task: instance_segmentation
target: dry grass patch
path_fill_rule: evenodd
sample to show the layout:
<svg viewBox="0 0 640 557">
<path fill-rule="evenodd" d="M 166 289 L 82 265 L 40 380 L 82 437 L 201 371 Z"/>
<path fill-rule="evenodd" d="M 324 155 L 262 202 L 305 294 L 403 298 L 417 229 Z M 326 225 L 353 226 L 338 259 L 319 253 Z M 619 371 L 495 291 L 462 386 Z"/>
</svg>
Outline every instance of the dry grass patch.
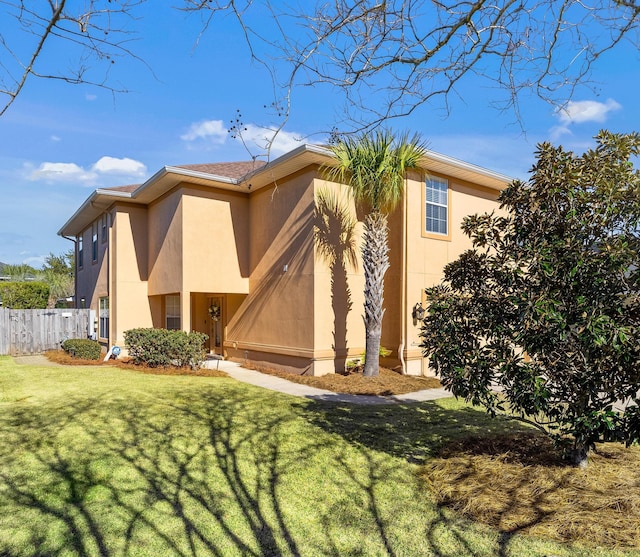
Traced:
<svg viewBox="0 0 640 557">
<path fill-rule="evenodd" d="M 291 381 L 339 393 L 365 395 L 390 396 L 414 392 L 426 389 L 439 388 L 443 387 L 438 379 L 431 377 L 425 377 L 407 376 L 386 368 L 380 368 L 380 373 L 378 377 L 364 377 L 361 371 L 353 371 L 342 374 L 330 374 L 318 377 L 293 374 L 281 371 L 258 366 L 251 368 L 264 373 L 274 375 Z"/>
<path fill-rule="evenodd" d="M 223 370 L 210 369 L 204 368 L 193 370 L 189 367 L 152 367 L 136 364 L 127 358 L 123 358 L 104 362 L 103 359 L 97 360 L 85 360 L 73 357 L 61 350 L 54 350 L 46 352 L 45 356 L 52 362 L 67 366 L 109 366 L 145 374 L 162 375 L 181 375 L 211 377 L 225 377 L 229 376 Z"/>
<path fill-rule="evenodd" d="M 470 438 L 449 444 L 443 448 L 439 456 L 424 466 L 423 476 L 435 494 L 439 504 L 455 510 L 468 517 L 508 533 L 522 532 L 530 535 L 609 548 L 640 548 L 640 447 L 626 448 L 622 445 L 611 443 L 598 445 L 596 452 L 591 454 L 588 468 L 579 470 L 564 463 L 548 438 L 536 433 L 520 433 L 490 438 Z"/>
</svg>

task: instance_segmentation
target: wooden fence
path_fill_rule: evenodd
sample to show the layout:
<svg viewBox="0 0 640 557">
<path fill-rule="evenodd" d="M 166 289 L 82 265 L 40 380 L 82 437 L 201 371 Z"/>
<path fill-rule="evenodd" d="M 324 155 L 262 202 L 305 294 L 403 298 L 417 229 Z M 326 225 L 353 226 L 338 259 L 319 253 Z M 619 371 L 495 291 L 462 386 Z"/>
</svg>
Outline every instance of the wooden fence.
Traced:
<svg viewBox="0 0 640 557">
<path fill-rule="evenodd" d="M 0 308 L 0 355 L 9 355 L 16 356 L 26 354 L 36 354 L 60 347 L 60 342 L 70 338 L 87 338 L 90 315 L 90 309 L 55 309 L 17 310 Z"/>
</svg>

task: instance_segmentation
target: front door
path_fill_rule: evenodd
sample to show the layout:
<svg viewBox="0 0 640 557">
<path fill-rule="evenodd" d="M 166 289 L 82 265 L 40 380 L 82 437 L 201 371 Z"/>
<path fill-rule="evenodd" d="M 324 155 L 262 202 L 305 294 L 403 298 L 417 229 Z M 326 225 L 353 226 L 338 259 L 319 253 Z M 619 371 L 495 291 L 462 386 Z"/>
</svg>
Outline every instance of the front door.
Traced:
<svg viewBox="0 0 640 557">
<path fill-rule="evenodd" d="M 224 332 L 224 298 L 221 296 L 213 296 L 209 298 L 209 321 L 210 325 L 209 330 L 209 344 L 211 353 L 223 355 L 223 344 L 224 340 L 223 336 Z"/>
</svg>

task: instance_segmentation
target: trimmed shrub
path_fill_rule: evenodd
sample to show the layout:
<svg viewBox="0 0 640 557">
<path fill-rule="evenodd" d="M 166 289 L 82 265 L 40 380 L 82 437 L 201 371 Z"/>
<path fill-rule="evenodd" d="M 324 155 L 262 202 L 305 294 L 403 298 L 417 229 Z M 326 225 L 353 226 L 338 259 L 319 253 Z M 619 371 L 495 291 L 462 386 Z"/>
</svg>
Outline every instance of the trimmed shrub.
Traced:
<svg viewBox="0 0 640 557">
<path fill-rule="evenodd" d="M 46 283 L 40 282 L 4 282 L 0 284 L 0 297 L 3 307 L 14 309 L 46 309 L 48 303 L 50 288 Z"/>
<path fill-rule="evenodd" d="M 88 339 L 68 339 L 61 343 L 62 349 L 74 358 L 90 360 L 100 360 L 102 347 L 98 342 Z"/>
<path fill-rule="evenodd" d="M 136 364 L 142 364 L 151 367 L 158 367 L 175 366 L 180 367 L 189 366 L 193 369 L 199 368 L 206 357 L 204 345 L 209 336 L 199 332 L 190 332 L 152 328 L 136 328 L 124 332 L 125 344 L 130 355 Z"/>
</svg>

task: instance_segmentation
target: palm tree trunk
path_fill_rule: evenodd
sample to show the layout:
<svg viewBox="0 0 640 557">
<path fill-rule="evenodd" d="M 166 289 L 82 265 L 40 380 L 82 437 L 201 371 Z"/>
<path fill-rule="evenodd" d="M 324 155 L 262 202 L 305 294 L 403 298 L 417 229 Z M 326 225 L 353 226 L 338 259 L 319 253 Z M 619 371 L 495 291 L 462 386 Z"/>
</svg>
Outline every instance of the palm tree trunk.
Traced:
<svg viewBox="0 0 640 557">
<path fill-rule="evenodd" d="M 379 357 L 383 315 L 384 276 L 389 266 L 388 249 L 388 231 L 386 215 L 379 212 L 372 212 L 365 218 L 364 227 L 364 239 L 362 251 L 365 282 L 364 320 L 366 336 L 366 346 L 364 376 L 379 376 Z"/>
</svg>

